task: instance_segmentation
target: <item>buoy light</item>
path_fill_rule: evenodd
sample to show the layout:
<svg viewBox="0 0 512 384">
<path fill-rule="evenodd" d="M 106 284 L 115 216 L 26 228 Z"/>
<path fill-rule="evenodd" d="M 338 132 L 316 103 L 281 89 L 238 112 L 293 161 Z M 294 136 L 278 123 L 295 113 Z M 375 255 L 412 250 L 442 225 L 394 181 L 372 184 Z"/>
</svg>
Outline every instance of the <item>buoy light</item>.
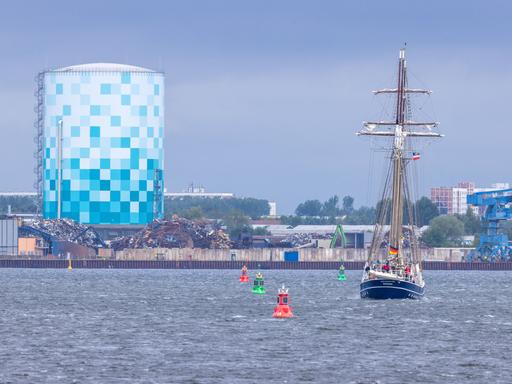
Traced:
<svg viewBox="0 0 512 384">
<path fill-rule="evenodd" d="M 249 282 L 248 269 L 246 265 L 245 264 L 242 268 L 241 272 L 241 276 L 239 277 L 239 281 L 242 282 Z"/>
<path fill-rule="evenodd" d="M 281 288 L 278 290 L 277 305 L 274 309 L 274 313 L 273 313 L 272 317 L 277 318 L 288 318 L 293 317 L 292 309 L 289 305 L 289 297 L 288 288 L 285 288 L 284 283 Z"/>
</svg>

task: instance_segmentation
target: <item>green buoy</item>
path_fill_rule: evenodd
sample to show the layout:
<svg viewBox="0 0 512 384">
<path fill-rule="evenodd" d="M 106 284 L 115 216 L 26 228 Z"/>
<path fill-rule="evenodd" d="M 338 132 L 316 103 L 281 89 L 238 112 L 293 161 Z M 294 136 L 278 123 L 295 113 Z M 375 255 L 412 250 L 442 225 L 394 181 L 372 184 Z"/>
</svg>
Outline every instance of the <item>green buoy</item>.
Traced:
<svg viewBox="0 0 512 384">
<path fill-rule="evenodd" d="M 258 272 L 255 277 L 254 284 L 252 291 L 255 294 L 265 294 L 264 280 L 262 274 Z"/>
<path fill-rule="evenodd" d="M 343 281 L 347 280 L 347 278 L 345 274 L 345 269 L 343 265 L 341 265 L 338 271 L 338 279 L 339 281 Z"/>
</svg>

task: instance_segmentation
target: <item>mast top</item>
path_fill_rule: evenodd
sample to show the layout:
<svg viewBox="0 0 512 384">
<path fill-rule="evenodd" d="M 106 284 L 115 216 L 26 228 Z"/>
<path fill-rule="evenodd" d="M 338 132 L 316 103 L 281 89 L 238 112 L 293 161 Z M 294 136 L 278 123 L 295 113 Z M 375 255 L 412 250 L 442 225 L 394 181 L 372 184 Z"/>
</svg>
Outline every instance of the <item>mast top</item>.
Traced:
<svg viewBox="0 0 512 384">
<path fill-rule="evenodd" d="M 408 87 L 405 56 L 406 44 L 399 50 L 398 80 L 398 84 L 396 88 L 387 88 L 373 91 L 374 95 L 385 94 L 396 94 L 396 121 L 367 121 L 363 122 L 363 129 L 356 133 L 357 135 L 378 136 L 396 136 L 396 132 L 393 128 L 389 128 L 382 130 L 374 130 L 378 127 L 392 127 L 401 126 L 403 130 L 400 134 L 404 137 L 436 138 L 444 136 L 431 130 L 437 127 L 439 123 L 435 122 L 429 122 L 415 121 L 405 115 L 409 110 L 409 101 L 408 96 L 411 94 L 418 94 L 431 95 L 431 90 L 412 88 Z"/>
</svg>

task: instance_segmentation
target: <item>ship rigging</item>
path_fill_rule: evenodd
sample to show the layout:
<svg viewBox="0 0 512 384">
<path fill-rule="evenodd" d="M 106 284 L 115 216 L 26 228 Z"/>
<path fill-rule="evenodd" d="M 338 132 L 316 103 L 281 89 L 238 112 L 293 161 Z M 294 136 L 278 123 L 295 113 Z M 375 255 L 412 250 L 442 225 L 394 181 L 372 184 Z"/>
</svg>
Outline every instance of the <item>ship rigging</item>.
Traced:
<svg viewBox="0 0 512 384">
<path fill-rule="evenodd" d="M 369 121 L 363 123 L 363 128 L 356 135 L 390 138 L 393 145 L 389 148 L 390 158 L 389 168 L 383 191 L 372 243 L 369 252 L 360 287 L 361 298 L 385 299 L 396 298 L 419 298 L 424 295 L 425 287 L 421 267 L 421 260 L 414 222 L 407 171 L 410 161 L 419 159 L 419 153 L 413 151 L 411 138 L 439 138 L 443 136 L 434 130 L 439 124 L 435 122 L 423 122 L 414 120 L 411 112 L 410 95 L 415 94 L 431 95 L 431 90 L 409 88 L 407 77 L 407 63 L 405 57 L 405 49 L 401 49 L 399 54 L 397 87 L 374 91 L 374 95 L 389 94 L 395 95 L 394 121 Z"/>
</svg>

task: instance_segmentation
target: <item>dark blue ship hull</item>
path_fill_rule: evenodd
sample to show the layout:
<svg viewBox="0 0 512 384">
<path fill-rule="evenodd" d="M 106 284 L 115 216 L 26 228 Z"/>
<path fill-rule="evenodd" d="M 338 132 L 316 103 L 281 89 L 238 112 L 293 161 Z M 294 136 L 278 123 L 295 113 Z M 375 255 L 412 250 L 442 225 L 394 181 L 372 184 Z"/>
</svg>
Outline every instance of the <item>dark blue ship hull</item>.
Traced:
<svg viewBox="0 0 512 384">
<path fill-rule="evenodd" d="M 376 279 L 363 282 L 360 286 L 360 292 L 361 298 L 378 299 L 419 299 L 423 297 L 425 289 L 422 287 L 412 282 L 400 280 L 395 280 Z"/>
</svg>

